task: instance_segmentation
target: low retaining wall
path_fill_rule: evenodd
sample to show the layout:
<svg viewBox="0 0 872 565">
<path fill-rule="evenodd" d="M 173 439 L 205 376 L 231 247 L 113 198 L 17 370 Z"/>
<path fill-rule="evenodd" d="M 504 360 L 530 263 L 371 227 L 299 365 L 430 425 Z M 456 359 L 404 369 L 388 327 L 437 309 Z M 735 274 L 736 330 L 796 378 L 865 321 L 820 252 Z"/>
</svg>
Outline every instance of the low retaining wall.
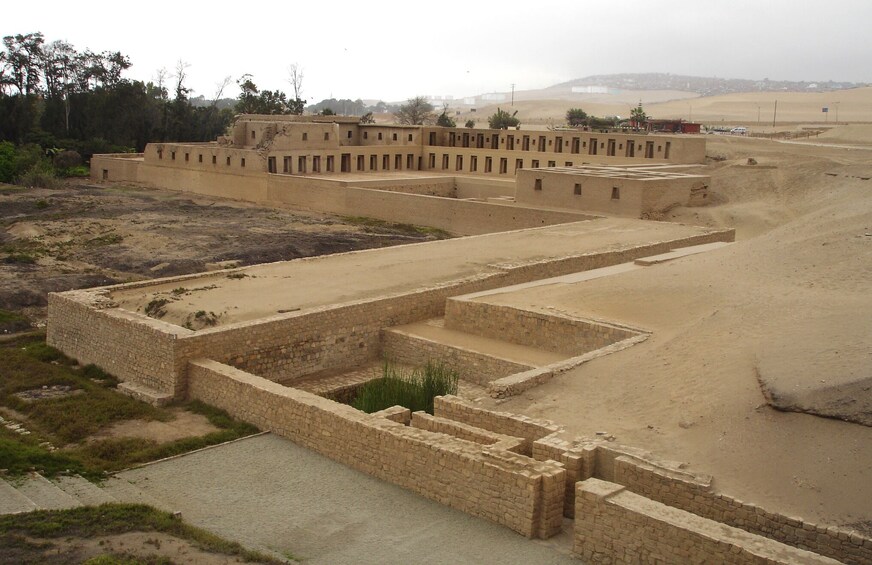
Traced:
<svg viewBox="0 0 872 565">
<path fill-rule="evenodd" d="M 487 410 L 473 405 L 457 396 L 448 395 L 434 398 L 434 416 L 451 420 L 507 436 L 522 438 L 524 442 L 520 452 L 529 456 L 532 452 L 533 442 L 549 435 L 562 431 L 561 427 L 547 421 L 538 420 L 524 416 L 510 413 Z"/>
<path fill-rule="evenodd" d="M 537 312 L 456 297 L 447 301 L 445 311 L 445 328 L 451 329 L 571 356 L 575 356 L 610 345 L 639 333 L 609 324 Z"/>
<path fill-rule="evenodd" d="M 532 538 L 547 538 L 559 532 L 562 524 L 565 472 L 560 465 L 553 462 L 538 462 L 524 456 L 462 440 L 443 434 L 415 428 L 375 415 L 369 415 L 349 407 L 299 390 L 288 388 L 211 360 L 197 360 L 189 364 L 189 397 L 228 411 L 231 415 L 278 434 L 339 462 L 473 515 L 491 520 Z"/>
<path fill-rule="evenodd" d="M 283 175 L 270 175 L 268 182 L 268 201 L 320 212 L 349 216 L 364 216 L 388 221 L 435 227 L 458 235 L 475 235 L 587 220 L 596 217 L 588 214 L 471 201 L 365 188 L 345 187 L 324 183 L 316 188 L 311 187 L 307 179 Z"/>
<path fill-rule="evenodd" d="M 413 178 L 399 179 L 382 179 L 347 181 L 338 181 L 344 186 L 359 188 L 366 188 L 385 191 L 451 198 L 456 198 L 456 186 L 454 177 L 437 177 Z"/>
<path fill-rule="evenodd" d="M 872 563 L 872 538 L 864 537 L 855 531 L 831 526 L 822 526 L 767 511 L 755 505 L 742 502 L 726 495 L 712 492 L 708 483 L 696 481 L 690 477 L 678 475 L 644 462 L 626 457 L 617 457 L 614 461 L 614 481 L 647 498 L 711 519 L 800 548 L 831 557 L 853 564 Z"/>
<path fill-rule="evenodd" d="M 412 427 L 428 430 L 433 432 L 444 433 L 460 439 L 483 445 L 497 447 L 504 450 L 522 454 L 525 440 L 485 430 L 449 419 L 430 415 L 424 411 L 412 413 L 410 423 Z"/>
<path fill-rule="evenodd" d="M 176 377 L 177 373 L 175 365 L 177 337 L 189 331 L 139 314 L 112 308 L 100 294 L 85 290 L 48 294 L 50 322 L 47 326 L 46 342 L 82 364 L 96 364 L 122 381 L 128 381 L 157 391 L 161 397 L 168 399 L 182 395 L 184 383 Z"/>
<path fill-rule="evenodd" d="M 629 491 L 625 487 L 596 479 L 589 479 L 578 484 L 573 552 L 582 559 L 594 563 L 659 563 L 756 564 L 837 564 L 837 561 L 734 528 L 655 502 Z"/>
<path fill-rule="evenodd" d="M 512 374 L 529 370 L 531 366 L 451 345 L 447 345 L 418 336 L 414 336 L 395 328 L 382 331 L 382 348 L 385 357 L 399 363 L 422 366 L 431 360 L 437 360 L 458 372 L 463 379 L 486 387 L 492 381 Z"/>
</svg>

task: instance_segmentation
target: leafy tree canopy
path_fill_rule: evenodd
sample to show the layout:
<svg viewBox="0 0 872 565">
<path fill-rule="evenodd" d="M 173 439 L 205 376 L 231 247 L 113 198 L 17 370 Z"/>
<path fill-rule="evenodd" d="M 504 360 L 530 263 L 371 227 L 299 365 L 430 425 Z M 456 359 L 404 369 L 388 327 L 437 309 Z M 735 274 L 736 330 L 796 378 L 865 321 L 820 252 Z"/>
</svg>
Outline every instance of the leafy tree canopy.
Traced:
<svg viewBox="0 0 872 565">
<path fill-rule="evenodd" d="M 511 114 L 498 108 L 497 107 L 497 112 L 488 118 L 488 124 L 491 129 L 507 129 L 511 127 L 518 127 L 520 124 L 520 120 L 516 117 L 517 111 Z"/>
<path fill-rule="evenodd" d="M 407 100 L 407 102 L 399 107 L 395 113 L 395 117 L 400 124 L 415 125 L 421 125 L 433 122 L 433 113 L 434 107 L 423 97 L 419 96 Z"/>
<path fill-rule="evenodd" d="M 579 126 L 585 124 L 588 118 L 588 114 L 583 110 L 579 108 L 572 108 L 567 111 L 566 115 L 566 119 L 568 123 L 572 126 Z"/>
<path fill-rule="evenodd" d="M 442 111 L 439 115 L 436 120 L 436 124 L 437 126 L 454 128 L 457 125 L 454 119 L 451 118 L 448 114 L 448 106 L 449 105 L 445 104 Z"/>
</svg>

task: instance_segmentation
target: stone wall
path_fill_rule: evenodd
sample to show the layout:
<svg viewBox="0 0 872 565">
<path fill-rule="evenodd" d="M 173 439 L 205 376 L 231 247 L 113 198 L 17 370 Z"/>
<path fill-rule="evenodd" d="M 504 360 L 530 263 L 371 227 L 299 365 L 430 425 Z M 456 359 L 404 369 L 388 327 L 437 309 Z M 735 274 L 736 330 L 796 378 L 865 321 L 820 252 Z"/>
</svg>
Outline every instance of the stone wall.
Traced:
<svg viewBox="0 0 872 565">
<path fill-rule="evenodd" d="M 603 253 L 591 253 L 555 259 L 493 266 L 492 272 L 400 294 L 276 315 L 271 317 L 193 332 L 184 328 L 94 302 L 110 289 L 149 286 L 153 281 L 49 295 L 49 342 L 72 357 L 102 366 L 123 380 L 170 394 L 183 390 L 187 360 L 202 357 L 213 358 L 275 380 L 293 379 L 314 372 L 349 368 L 381 354 L 380 331 L 384 328 L 441 316 L 450 297 L 606 266 L 668 251 L 673 248 L 732 239 L 735 232 L 729 230 Z M 198 276 L 190 275 L 161 281 L 185 281 Z"/>
<path fill-rule="evenodd" d="M 183 382 L 177 378 L 174 364 L 177 338 L 190 331 L 135 313 L 109 308 L 101 294 L 87 291 L 72 291 L 61 294 L 49 293 L 48 302 L 51 323 L 47 325 L 46 342 L 82 364 L 95 364 L 122 381 L 126 381 L 158 391 L 162 398 L 178 397 L 183 391 Z"/>
<path fill-rule="evenodd" d="M 382 352 L 381 329 L 442 315 L 446 298 L 462 289 L 479 289 L 493 285 L 490 276 L 480 276 L 417 291 L 278 315 L 267 318 L 199 331 L 183 338 L 178 345 L 178 354 L 184 361 L 200 357 L 209 357 L 271 380 L 292 383 L 294 379 L 317 372 L 350 369 L 379 357 Z"/>
<path fill-rule="evenodd" d="M 450 435 L 457 438 L 483 445 L 498 447 L 507 451 L 523 454 L 525 440 L 486 430 L 449 419 L 431 415 L 425 412 L 421 411 L 412 413 L 410 423 L 412 427 Z"/>
<path fill-rule="evenodd" d="M 558 426 L 548 421 L 538 420 L 521 415 L 484 409 L 474 405 L 456 396 L 449 395 L 438 397 L 434 401 L 434 416 L 451 420 L 507 436 L 520 438 L 524 440 L 520 453 L 531 455 L 533 443 L 537 440 L 563 430 Z"/>
<path fill-rule="evenodd" d="M 430 360 L 438 360 L 460 373 L 462 379 L 485 386 L 492 381 L 508 375 L 529 370 L 531 366 L 456 346 L 444 344 L 419 336 L 411 335 L 397 328 L 390 328 L 382 332 L 382 348 L 385 357 L 399 363 L 422 366 Z"/>
<path fill-rule="evenodd" d="M 617 457 L 614 461 L 614 481 L 650 499 L 714 520 L 797 547 L 835 558 L 848 563 L 872 563 L 872 539 L 862 536 L 853 530 L 813 524 L 802 520 L 767 511 L 755 505 L 742 502 L 726 495 L 713 492 L 708 484 L 675 474 L 645 462 L 626 457 Z"/>
<path fill-rule="evenodd" d="M 638 333 L 615 325 L 521 309 L 457 297 L 447 300 L 445 312 L 445 328 L 451 329 L 572 356 L 604 347 L 633 336 Z"/>
<path fill-rule="evenodd" d="M 584 560 L 593 563 L 673 563 L 740 564 L 837 564 L 837 561 L 798 549 L 655 502 L 629 491 L 625 487 L 596 479 L 589 479 L 578 484 L 577 488 L 573 553 Z"/>
<path fill-rule="evenodd" d="M 228 411 L 231 415 L 273 432 L 353 468 L 409 489 L 435 501 L 506 526 L 530 538 L 547 538 L 559 532 L 561 527 L 565 476 L 561 466 L 553 462 L 538 462 L 524 456 L 446 435 L 404 425 L 386 418 L 363 413 L 352 408 L 299 390 L 288 388 L 211 360 L 196 360 L 189 365 L 189 396 Z"/>
</svg>

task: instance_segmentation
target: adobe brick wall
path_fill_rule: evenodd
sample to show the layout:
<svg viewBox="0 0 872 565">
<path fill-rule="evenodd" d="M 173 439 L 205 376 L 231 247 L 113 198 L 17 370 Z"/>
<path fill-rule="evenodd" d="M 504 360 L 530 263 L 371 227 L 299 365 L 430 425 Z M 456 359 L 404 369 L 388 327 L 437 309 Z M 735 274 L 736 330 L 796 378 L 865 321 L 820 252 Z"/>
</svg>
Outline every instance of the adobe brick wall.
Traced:
<svg viewBox="0 0 872 565">
<path fill-rule="evenodd" d="M 577 487 L 573 553 L 585 561 L 596 563 L 679 563 L 734 564 L 836 564 L 835 560 L 821 556 L 734 528 L 649 500 L 618 485 L 593 478 L 579 483 Z"/>
<path fill-rule="evenodd" d="M 460 298 L 450 298 L 445 305 L 445 328 L 451 329 L 572 356 L 576 356 L 634 336 L 637 332 L 605 323 L 549 314 L 472 300 Z"/>
<path fill-rule="evenodd" d="M 461 235 L 475 235 L 579 221 L 595 217 L 578 212 L 540 209 L 503 204 L 486 203 L 367 188 L 345 187 L 325 182 L 314 188 L 311 179 L 286 175 L 270 175 L 268 181 L 268 201 L 325 213 L 371 217 L 387 221 L 430 226 Z"/>
<path fill-rule="evenodd" d="M 530 538 L 547 538 L 559 532 L 562 521 L 565 472 L 559 464 L 552 462 L 538 462 L 527 457 L 437 433 L 404 425 L 383 417 L 365 414 L 350 407 L 299 390 L 288 388 L 212 360 L 202 359 L 189 363 L 189 396 L 228 411 L 231 415 L 278 434 L 346 465 L 411 490 L 438 502 L 506 526 Z"/>
</svg>

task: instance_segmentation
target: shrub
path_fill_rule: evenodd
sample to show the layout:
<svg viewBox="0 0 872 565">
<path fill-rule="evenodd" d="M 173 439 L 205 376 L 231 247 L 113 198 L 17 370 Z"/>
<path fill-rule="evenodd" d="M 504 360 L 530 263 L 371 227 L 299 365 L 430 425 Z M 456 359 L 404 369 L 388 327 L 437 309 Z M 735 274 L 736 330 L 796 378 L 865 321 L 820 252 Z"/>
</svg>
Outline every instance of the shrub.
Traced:
<svg viewBox="0 0 872 565">
<path fill-rule="evenodd" d="M 58 180 L 54 170 L 47 160 L 43 160 L 35 163 L 16 179 L 16 183 L 23 186 L 43 188 L 55 188 L 58 184 Z"/>
<path fill-rule="evenodd" d="M 507 129 L 510 127 L 518 127 L 520 124 L 520 120 L 516 117 L 517 111 L 511 114 L 498 108 L 497 107 L 497 112 L 488 118 L 489 127 L 492 129 Z"/>
<path fill-rule="evenodd" d="M 383 376 L 362 386 L 351 405 L 359 410 L 370 413 L 397 405 L 403 406 L 413 411 L 424 411 L 433 414 L 433 399 L 437 396 L 457 393 L 459 376 L 457 372 L 441 363 L 429 362 L 422 368 L 405 373 L 386 361 L 383 369 Z"/>
<path fill-rule="evenodd" d="M 80 166 L 82 163 L 82 156 L 76 151 L 64 150 L 56 154 L 53 159 L 53 163 L 56 169 L 60 170 L 64 170 Z"/>
</svg>

